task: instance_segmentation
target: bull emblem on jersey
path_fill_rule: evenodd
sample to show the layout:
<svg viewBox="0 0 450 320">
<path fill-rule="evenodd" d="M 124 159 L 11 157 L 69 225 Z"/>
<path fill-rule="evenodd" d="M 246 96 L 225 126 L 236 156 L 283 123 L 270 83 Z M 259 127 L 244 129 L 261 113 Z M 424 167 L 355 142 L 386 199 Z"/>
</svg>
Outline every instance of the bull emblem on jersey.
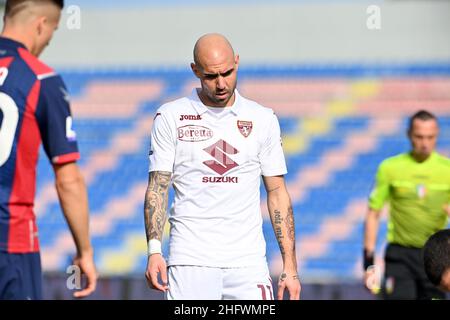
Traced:
<svg viewBox="0 0 450 320">
<path fill-rule="evenodd" d="M 251 134 L 253 125 L 251 121 L 244 121 L 238 120 L 237 122 L 237 126 L 241 134 L 246 138 Z"/>
</svg>

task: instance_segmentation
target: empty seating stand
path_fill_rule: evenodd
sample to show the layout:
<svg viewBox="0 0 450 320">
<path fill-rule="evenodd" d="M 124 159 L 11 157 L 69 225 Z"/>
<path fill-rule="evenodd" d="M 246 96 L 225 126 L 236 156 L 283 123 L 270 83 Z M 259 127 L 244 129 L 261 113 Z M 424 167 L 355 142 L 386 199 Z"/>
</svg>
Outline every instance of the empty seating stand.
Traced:
<svg viewBox="0 0 450 320">
<path fill-rule="evenodd" d="M 441 133 L 438 148 L 441 153 L 450 155 L 450 72 L 420 72 L 413 68 L 386 68 L 385 74 L 380 69 L 358 66 L 351 68 L 309 68 L 291 67 L 241 70 L 238 89 L 244 95 L 274 109 L 280 121 L 289 173 L 286 178 L 295 214 L 298 257 L 303 278 L 310 281 L 354 279 L 360 276 L 363 229 L 362 225 L 366 210 L 366 203 L 378 164 L 385 158 L 407 150 L 409 146 L 405 133 L 407 116 L 419 109 L 424 108 L 436 113 L 440 119 Z M 189 93 L 198 82 L 189 72 L 145 70 L 119 71 L 68 71 L 62 72 L 72 96 L 72 109 L 82 158 L 79 163 L 87 180 L 91 213 L 91 231 L 99 272 L 103 274 L 142 274 L 146 265 L 146 246 L 143 213 L 143 202 L 148 175 L 149 134 L 156 109 L 163 103 Z M 74 250 L 69 231 L 64 221 L 53 186 L 53 173 L 46 157 L 41 155 L 38 167 L 38 189 L 36 205 L 40 234 L 44 271 L 65 271 Z M 265 207 L 265 194 L 262 190 L 263 228 L 267 242 L 267 257 L 273 274 L 279 272 L 281 265 L 279 251 Z M 377 249 L 381 255 L 384 242 L 385 222 L 383 218 Z M 167 252 L 167 241 L 163 249 Z"/>
</svg>

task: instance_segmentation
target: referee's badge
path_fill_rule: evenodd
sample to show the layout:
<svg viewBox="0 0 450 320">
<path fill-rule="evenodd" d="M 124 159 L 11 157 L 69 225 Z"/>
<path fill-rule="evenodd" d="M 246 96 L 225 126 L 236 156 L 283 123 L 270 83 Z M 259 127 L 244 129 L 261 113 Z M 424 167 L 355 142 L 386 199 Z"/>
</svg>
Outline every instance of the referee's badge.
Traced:
<svg viewBox="0 0 450 320">
<path fill-rule="evenodd" d="M 421 184 L 420 184 L 416 186 L 416 190 L 417 196 L 421 199 L 423 199 L 426 195 L 427 192 L 426 189 L 425 185 Z"/>
<path fill-rule="evenodd" d="M 251 134 L 253 125 L 251 121 L 244 121 L 238 120 L 237 122 L 237 126 L 241 134 L 246 138 Z"/>
</svg>

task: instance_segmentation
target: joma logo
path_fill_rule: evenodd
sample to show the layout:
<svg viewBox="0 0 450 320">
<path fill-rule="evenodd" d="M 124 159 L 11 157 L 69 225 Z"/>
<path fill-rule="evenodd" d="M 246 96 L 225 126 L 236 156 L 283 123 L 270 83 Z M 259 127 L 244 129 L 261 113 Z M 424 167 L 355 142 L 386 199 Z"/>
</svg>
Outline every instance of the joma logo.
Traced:
<svg viewBox="0 0 450 320">
<path fill-rule="evenodd" d="M 202 120 L 201 115 L 181 115 L 179 120 L 181 121 L 186 120 Z"/>
</svg>

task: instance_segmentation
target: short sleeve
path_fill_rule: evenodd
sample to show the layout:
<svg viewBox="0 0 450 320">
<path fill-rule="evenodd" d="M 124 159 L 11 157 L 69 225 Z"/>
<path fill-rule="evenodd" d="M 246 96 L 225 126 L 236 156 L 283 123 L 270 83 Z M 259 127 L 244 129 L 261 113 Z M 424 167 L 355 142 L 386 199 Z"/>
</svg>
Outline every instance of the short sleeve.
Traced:
<svg viewBox="0 0 450 320">
<path fill-rule="evenodd" d="M 170 123 L 164 112 L 158 111 L 155 116 L 150 138 L 150 143 L 149 162 L 150 160 L 149 172 L 158 171 L 173 172 L 173 169 L 175 157 L 175 141 L 173 134 L 173 128 L 171 128 Z"/>
<path fill-rule="evenodd" d="M 62 164 L 75 161 L 80 158 L 76 138 L 76 134 L 72 127 L 72 117 L 71 113 L 68 93 L 65 85 L 60 76 L 54 76 L 41 80 L 41 90 L 36 112 L 36 116 L 40 131 L 45 152 L 50 160 L 54 164 Z"/>
<path fill-rule="evenodd" d="M 274 113 L 270 118 L 269 125 L 267 131 L 267 135 L 262 144 L 260 153 L 259 154 L 259 159 L 261 166 L 261 171 L 263 176 L 272 176 L 283 175 L 287 173 L 286 163 L 282 147 L 281 133 L 279 123 L 277 118 Z"/>
<path fill-rule="evenodd" d="M 386 166 L 382 163 L 379 167 L 376 174 L 375 183 L 373 188 L 369 197 L 369 208 L 375 210 L 381 210 L 389 197 L 389 183 L 388 176 L 386 170 Z"/>
</svg>

